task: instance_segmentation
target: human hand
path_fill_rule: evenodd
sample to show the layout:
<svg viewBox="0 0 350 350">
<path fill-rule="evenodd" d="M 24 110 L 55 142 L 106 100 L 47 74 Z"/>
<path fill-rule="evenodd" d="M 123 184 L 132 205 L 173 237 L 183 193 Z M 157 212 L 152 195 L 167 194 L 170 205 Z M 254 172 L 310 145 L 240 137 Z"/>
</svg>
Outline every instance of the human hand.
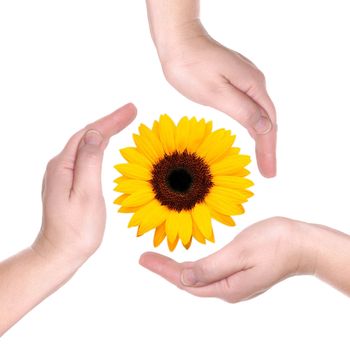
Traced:
<svg viewBox="0 0 350 350">
<path fill-rule="evenodd" d="M 211 38 L 197 19 L 181 25 L 177 25 L 171 34 L 166 34 L 166 40 L 155 40 L 165 77 L 172 86 L 185 96 L 195 102 L 215 108 L 229 115 L 243 125 L 255 140 L 257 161 L 261 173 L 266 177 L 273 177 L 276 173 L 276 114 L 274 106 L 266 90 L 265 78 L 259 69 L 250 61 L 242 55 L 223 46 Z"/>
<path fill-rule="evenodd" d="M 154 253 L 144 253 L 139 260 L 141 265 L 163 277 L 180 288 L 194 295 L 202 297 L 217 297 L 232 303 L 248 299 L 260 294 L 287 277 L 298 274 L 314 274 L 316 270 L 316 241 L 311 238 L 314 229 L 312 225 L 284 218 L 275 217 L 252 225 L 239 234 L 233 241 L 217 252 L 207 257 L 194 262 L 178 263 L 167 257 Z"/>
<path fill-rule="evenodd" d="M 42 196 L 43 204 L 43 219 L 40 233 L 32 247 L 37 253 L 48 259 L 59 256 L 77 268 L 91 255 L 95 252 L 102 240 L 105 226 L 106 216 L 105 204 L 101 186 L 101 169 L 103 154 L 110 137 L 126 127 L 136 117 L 136 109 L 134 105 L 127 104 L 111 114 L 87 126 L 72 136 L 61 153 L 52 159 L 48 164 L 43 182 Z"/>
</svg>

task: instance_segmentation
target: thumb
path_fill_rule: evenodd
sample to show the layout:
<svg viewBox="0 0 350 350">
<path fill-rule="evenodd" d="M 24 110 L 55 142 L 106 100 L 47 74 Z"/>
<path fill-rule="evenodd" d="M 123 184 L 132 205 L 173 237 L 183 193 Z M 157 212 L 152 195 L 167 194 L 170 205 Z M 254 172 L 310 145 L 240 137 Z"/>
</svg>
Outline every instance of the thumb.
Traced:
<svg viewBox="0 0 350 350">
<path fill-rule="evenodd" d="M 103 156 L 103 145 L 104 138 L 100 132 L 92 129 L 87 131 L 84 135 L 78 147 L 74 169 L 74 175 L 72 191 L 76 193 L 82 194 L 85 196 L 97 195 L 101 193 L 101 172 Z"/>
<path fill-rule="evenodd" d="M 180 278 L 182 285 L 190 287 L 199 287 L 214 283 L 242 270 L 245 264 L 241 249 L 235 241 L 233 241 L 220 250 L 209 256 L 192 263 L 186 264 L 185 268 L 182 270 Z"/>
<path fill-rule="evenodd" d="M 216 93 L 213 97 L 211 105 L 215 108 L 229 115 L 236 120 L 247 129 L 258 135 L 267 134 L 272 128 L 272 122 L 266 111 L 250 97 L 232 85 L 228 85 Z"/>
</svg>

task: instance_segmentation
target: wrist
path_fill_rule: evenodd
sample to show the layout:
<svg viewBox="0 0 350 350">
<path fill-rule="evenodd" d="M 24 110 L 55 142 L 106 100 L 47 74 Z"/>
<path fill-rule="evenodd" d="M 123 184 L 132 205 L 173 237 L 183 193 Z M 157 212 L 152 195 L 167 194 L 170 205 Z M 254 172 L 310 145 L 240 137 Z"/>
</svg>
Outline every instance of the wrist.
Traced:
<svg viewBox="0 0 350 350">
<path fill-rule="evenodd" d="M 348 277 L 350 274 L 350 236 L 334 229 L 320 225 L 314 224 L 312 225 L 317 245 L 317 256 L 314 273 L 316 277 L 334 286 L 349 295 L 350 293 L 350 281 Z"/>
<path fill-rule="evenodd" d="M 294 229 L 292 233 L 295 239 L 295 266 L 293 274 L 298 275 L 316 275 L 319 249 L 319 240 L 317 232 L 314 230 L 313 225 L 304 222 L 296 221 L 294 223 Z"/>
<path fill-rule="evenodd" d="M 171 59 L 177 56 L 181 57 L 185 49 L 188 45 L 192 45 L 193 41 L 202 38 L 208 38 L 209 36 L 207 32 L 201 22 L 199 18 L 195 18 L 184 21 L 180 23 L 174 24 L 170 27 L 164 28 L 160 28 L 156 30 L 153 36 L 154 41 L 157 51 L 160 60 L 162 65 L 169 61 Z"/>
<path fill-rule="evenodd" d="M 90 257 L 76 249 L 73 249 L 73 251 L 67 251 L 56 246 L 49 240 L 44 232 L 40 232 L 37 238 L 30 248 L 33 252 L 33 254 L 37 255 L 39 259 L 42 259 L 46 264 L 58 267 L 62 272 L 68 275 L 73 274 L 80 268 L 80 266 Z"/>
</svg>

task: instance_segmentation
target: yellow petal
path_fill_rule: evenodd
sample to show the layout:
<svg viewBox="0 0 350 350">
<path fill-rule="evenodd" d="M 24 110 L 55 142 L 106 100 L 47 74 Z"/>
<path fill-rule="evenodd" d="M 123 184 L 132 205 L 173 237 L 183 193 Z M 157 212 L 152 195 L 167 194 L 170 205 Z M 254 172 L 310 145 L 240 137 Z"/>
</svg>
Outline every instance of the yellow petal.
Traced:
<svg viewBox="0 0 350 350">
<path fill-rule="evenodd" d="M 187 117 L 183 117 L 179 122 L 176 128 L 175 141 L 176 150 L 180 153 L 184 151 L 186 149 L 190 135 L 190 123 L 188 118 Z"/>
<path fill-rule="evenodd" d="M 240 148 L 236 147 L 232 147 L 228 149 L 224 155 L 225 157 L 233 155 L 236 155 L 240 153 Z M 233 135 L 234 137 L 236 136 L 234 135 Z"/>
<path fill-rule="evenodd" d="M 133 138 L 139 152 L 145 155 L 151 162 L 153 164 L 164 156 L 164 151 L 160 141 L 150 129 L 143 124 L 141 124 L 139 128 L 140 135 L 133 134 Z"/>
<path fill-rule="evenodd" d="M 121 176 L 117 178 L 113 181 L 118 184 L 124 181 L 129 180 L 129 178 L 125 176 Z"/>
<path fill-rule="evenodd" d="M 241 194 L 242 193 L 248 198 L 252 197 L 254 194 L 254 193 L 248 190 L 240 190 Z"/>
<path fill-rule="evenodd" d="M 189 249 L 191 245 L 192 241 L 192 235 L 188 243 L 186 243 L 186 244 L 182 242 L 184 247 L 187 249 Z"/>
<path fill-rule="evenodd" d="M 118 184 L 116 188 L 115 187 L 115 191 L 127 193 L 131 194 L 132 193 L 141 191 L 152 190 L 152 187 L 150 183 L 146 181 L 140 180 L 128 179 Z"/>
<path fill-rule="evenodd" d="M 215 159 L 215 162 L 218 162 L 227 157 L 232 155 L 236 155 L 239 154 L 240 150 L 241 149 L 236 147 L 232 147 L 230 148 L 225 152 L 221 154 L 221 156 Z"/>
<path fill-rule="evenodd" d="M 152 130 L 155 135 L 158 139 L 160 139 L 159 128 L 159 122 L 155 120 L 152 127 Z"/>
<path fill-rule="evenodd" d="M 118 209 L 118 212 L 123 213 L 133 213 L 140 209 L 143 206 L 127 207 L 123 206 Z"/>
<path fill-rule="evenodd" d="M 211 215 L 208 206 L 204 203 L 200 203 L 202 204 L 197 204 L 192 210 L 192 216 L 193 220 L 202 234 L 206 237 L 204 238 L 210 239 L 212 235 Z"/>
<path fill-rule="evenodd" d="M 172 210 L 173 211 L 170 211 L 165 224 L 165 228 L 169 243 L 170 242 L 174 242 L 178 236 L 179 226 L 179 217 L 180 213 Z"/>
<path fill-rule="evenodd" d="M 190 152 L 195 152 L 201 143 L 205 135 L 206 125 L 204 120 L 202 119 L 198 122 L 195 118 L 191 118 L 189 127 L 190 129 L 190 138 L 188 139 L 187 150 Z"/>
<path fill-rule="evenodd" d="M 142 224 L 138 227 L 136 236 L 139 237 L 141 236 L 149 230 L 146 230 L 144 226 Z"/>
<path fill-rule="evenodd" d="M 127 194 L 123 194 L 121 195 L 114 200 L 114 204 L 118 204 L 121 205 L 125 198 L 126 199 L 129 195 Z"/>
<path fill-rule="evenodd" d="M 227 199 L 227 197 L 217 193 L 213 193 L 212 191 L 206 196 L 205 201 L 205 203 L 211 208 L 222 214 L 231 216 L 232 215 L 239 215 L 244 213 L 244 209 L 242 205 L 233 203 L 232 201 Z"/>
<path fill-rule="evenodd" d="M 174 123 L 168 115 L 165 114 L 160 116 L 159 125 L 159 129 L 160 139 L 163 146 L 164 150 L 167 154 L 172 154 L 175 150 L 175 130 L 176 128 Z"/>
<path fill-rule="evenodd" d="M 123 204 L 121 205 L 130 207 L 135 206 L 140 206 L 145 204 L 151 201 L 155 196 L 155 195 L 152 189 L 148 189 L 144 190 L 141 190 L 133 193 L 121 203 Z"/>
<path fill-rule="evenodd" d="M 178 235 L 172 243 L 169 239 L 169 237 L 168 235 L 167 241 L 168 247 L 171 252 L 174 250 L 177 245 L 179 238 L 179 237 Z"/>
<path fill-rule="evenodd" d="M 147 169 L 141 166 L 136 164 L 132 164 L 128 163 L 129 164 L 119 164 L 114 167 L 119 171 L 119 172 L 125 176 L 133 179 L 150 180 L 152 177 L 151 172 Z"/>
<path fill-rule="evenodd" d="M 243 203 L 247 201 L 247 198 L 251 197 L 251 192 L 249 191 L 233 189 L 217 186 L 213 186 L 211 190 L 212 194 L 217 194 L 221 196 L 227 200 L 233 203 Z"/>
<path fill-rule="evenodd" d="M 209 238 L 207 238 L 210 242 L 214 243 L 215 241 L 215 239 L 213 230 L 212 228 L 210 234 Z"/>
<path fill-rule="evenodd" d="M 156 228 L 159 226 L 164 224 L 169 214 L 169 210 L 165 206 L 161 206 L 151 215 L 146 215 L 143 217 L 138 229 L 137 236 L 140 236 L 149 231 L 152 229 Z"/>
<path fill-rule="evenodd" d="M 229 149 L 227 153 L 227 155 L 234 155 L 239 154 L 240 150 L 241 149 L 237 147 L 233 147 Z"/>
<path fill-rule="evenodd" d="M 213 176 L 220 175 L 236 175 L 237 172 L 241 171 L 244 167 L 250 163 L 250 157 L 246 155 L 233 155 L 225 158 L 217 162 L 215 162 L 210 166 L 211 172 Z"/>
<path fill-rule="evenodd" d="M 184 245 L 186 245 L 190 242 L 192 234 L 192 219 L 191 215 L 189 211 L 181 211 L 179 215 L 178 216 L 179 224 L 178 222 L 179 228 L 178 233 L 181 240 Z"/>
<path fill-rule="evenodd" d="M 154 236 L 154 240 L 153 241 L 154 247 L 158 247 L 162 242 L 166 236 L 165 229 L 165 222 L 161 224 L 161 225 L 156 228 Z"/>
<path fill-rule="evenodd" d="M 152 165 L 152 164 L 148 158 L 137 150 L 135 147 L 128 147 L 120 150 L 121 155 L 125 158 L 124 159 L 130 163 L 132 163 L 140 165 L 148 169 L 151 169 Z"/>
<path fill-rule="evenodd" d="M 210 121 L 206 123 L 205 128 L 205 136 L 210 134 L 212 130 L 212 121 Z"/>
<path fill-rule="evenodd" d="M 203 233 L 201 233 L 199 229 L 193 221 L 193 229 L 194 227 L 193 233 L 193 237 L 198 241 L 201 243 L 206 244 L 206 239 L 209 241 L 214 243 L 215 241 L 213 230 L 212 227 L 207 239 L 206 237 L 204 237 Z"/>
<path fill-rule="evenodd" d="M 211 164 L 218 159 L 227 152 L 234 142 L 235 136 L 231 136 L 229 131 L 223 129 L 219 129 L 208 135 L 198 149 L 197 154 L 206 160 L 207 163 Z"/>
<path fill-rule="evenodd" d="M 244 177 L 250 174 L 250 170 L 249 172 L 247 169 L 243 168 L 242 169 L 236 172 L 235 175 L 235 176 Z"/>
<path fill-rule="evenodd" d="M 224 224 L 228 226 L 235 226 L 235 222 L 234 221 L 231 217 L 232 216 L 225 215 L 218 212 L 212 208 L 210 208 L 210 212 L 212 217 L 219 222 Z"/>
<path fill-rule="evenodd" d="M 192 229 L 192 234 L 195 239 L 199 242 L 203 244 L 206 244 L 206 242 L 205 238 L 201 232 L 199 230 L 197 226 L 193 220 Z"/>
<path fill-rule="evenodd" d="M 244 189 L 253 186 L 254 184 L 251 180 L 244 178 L 236 176 L 219 175 L 213 177 L 213 181 L 214 185 L 235 189 Z"/>
<path fill-rule="evenodd" d="M 137 210 L 131 218 L 129 222 L 128 227 L 136 226 L 140 225 L 144 218 L 144 217 L 149 216 L 154 216 L 159 215 L 159 213 L 163 211 L 165 207 L 161 205 L 157 199 L 154 199 L 145 205 L 141 206 L 139 210 Z"/>
</svg>

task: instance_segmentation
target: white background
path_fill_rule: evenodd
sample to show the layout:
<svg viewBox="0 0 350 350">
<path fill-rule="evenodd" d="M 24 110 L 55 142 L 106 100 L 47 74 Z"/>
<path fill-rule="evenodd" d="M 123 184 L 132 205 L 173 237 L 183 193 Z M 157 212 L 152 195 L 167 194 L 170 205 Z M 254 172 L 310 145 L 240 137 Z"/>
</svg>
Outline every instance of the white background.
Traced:
<svg viewBox="0 0 350 350">
<path fill-rule="evenodd" d="M 130 127 L 112 140 L 105 154 L 103 181 L 108 217 L 104 243 L 98 251 L 64 287 L 36 308 L 7 333 L 0 342 L 1 349 L 148 349 L 349 349 L 349 299 L 313 277 L 297 277 L 284 281 L 254 300 L 233 305 L 214 299 L 200 299 L 184 293 L 138 265 L 139 254 L 152 249 L 152 233 L 136 239 L 134 230 L 127 229 L 129 215 L 116 213 L 112 180 L 117 176 L 112 166 L 122 160 L 117 149 L 131 145 L 131 136 L 141 121 L 149 124 L 163 112 L 177 119 L 186 114 L 214 120 L 214 126 L 232 129 L 237 135 L 237 143 L 246 154 L 254 155 L 254 144 L 242 127 L 222 113 L 190 102 L 168 85 L 164 78 L 149 33 L 144 1 L 11 1 L 0 2 L 0 202 L 1 210 L 0 233 L 0 260 L 31 244 L 41 225 L 41 206 L 40 193 L 42 177 L 47 161 L 61 149 L 70 135 L 88 123 L 131 101 L 138 107 L 139 115 Z M 350 168 L 349 163 L 349 84 L 350 79 L 349 10 L 345 1 L 208 1 L 202 1 L 202 19 L 209 32 L 215 39 L 247 56 L 257 64 L 266 75 L 269 91 L 277 107 L 279 120 L 278 177 L 269 181 L 258 174 L 254 156 L 251 167 L 255 195 L 246 207 L 247 213 L 237 219 L 237 227 L 215 226 L 217 243 L 205 245 L 194 244 L 188 252 L 179 246 L 174 253 L 169 253 L 164 245 L 158 251 L 182 261 L 205 256 L 226 244 L 243 228 L 261 219 L 278 215 L 325 224 L 349 233 Z"/>
</svg>

